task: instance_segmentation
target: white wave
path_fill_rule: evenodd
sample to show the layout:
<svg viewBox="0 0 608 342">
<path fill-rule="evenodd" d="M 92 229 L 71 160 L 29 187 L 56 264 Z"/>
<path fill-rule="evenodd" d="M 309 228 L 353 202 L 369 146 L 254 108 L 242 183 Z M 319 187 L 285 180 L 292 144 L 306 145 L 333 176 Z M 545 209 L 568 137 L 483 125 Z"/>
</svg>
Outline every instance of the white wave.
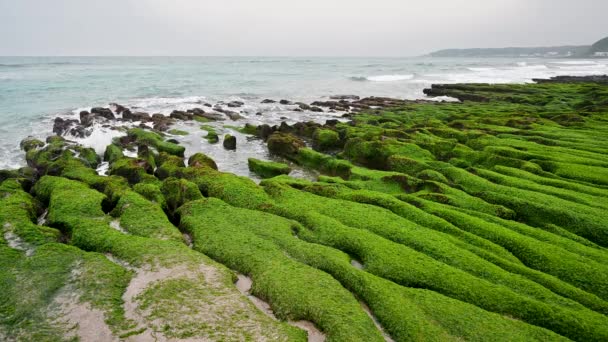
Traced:
<svg viewBox="0 0 608 342">
<path fill-rule="evenodd" d="M 410 80 L 414 78 L 414 74 L 394 74 L 392 75 L 383 75 L 371 76 L 367 77 L 367 80 L 377 82 L 392 82 L 399 81 Z"/>
<path fill-rule="evenodd" d="M 551 62 L 552 64 L 571 65 L 590 65 L 599 64 L 595 61 L 587 60 L 574 60 L 572 61 L 567 61 Z"/>
<path fill-rule="evenodd" d="M 527 62 L 517 62 L 517 64 L 516 62 L 517 66 L 522 67 L 526 67 L 528 65 Z"/>
<path fill-rule="evenodd" d="M 468 67 L 467 69 L 471 71 L 478 72 L 485 72 L 495 70 L 495 68 L 487 67 Z"/>
<path fill-rule="evenodd" d="M 91 133 L 88 137 L 82 138 L 78 138 L 70 137 L 70 139 L 75 141 L 86 147 L 90 147 L 95 149 L 96 153 L 102 156 L 107 146 L 111 144 L 113 138 L 122 136 L 127 135 L 122 131 L 103 127 L 99 124 L 95 124 Z"/>
<path fill-rule="evenodd" d="M 143 107 L 147 106 L 168 105 L 184 104 L 193 103 L 200 103 L 204 101 L 206 97 L 198 96 L 188 96 L 186 97 L 156 97 L 135 99 L 134 105 Z"/>
</svg>

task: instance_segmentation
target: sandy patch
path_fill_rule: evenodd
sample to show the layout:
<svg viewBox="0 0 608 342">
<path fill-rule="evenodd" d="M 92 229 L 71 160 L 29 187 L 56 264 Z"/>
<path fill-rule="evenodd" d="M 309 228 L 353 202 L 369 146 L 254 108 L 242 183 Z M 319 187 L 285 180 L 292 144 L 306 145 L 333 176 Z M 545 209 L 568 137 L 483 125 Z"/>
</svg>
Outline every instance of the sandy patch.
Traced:
<svg viewBox="0 0 608 342">
<path fill-rule="evenodd" d="M 61 326 L 67 332 L 66 337 L 71 338 L 78 337 L 80 341 L 95 342 L 118 341 L 118 339 L 112 334 L 111 330 L 105 322 L 104 312 L 100 310 L 92 308 L 89 303 L 80 303 L 78 294 L 66 290 L 54 299 L 54 306 L 58 307 L 58 318 L 56 318 L 55 323 Z"/>
<path fill-rule="evenodd" d="M 124 229 L 122 228 L 120 224 L 120 220 L 118 219 L 114 219 L 116 220 L 112 220 L 109 224 L 110 227 L 124 234 L 128 234 L 128 232 Z"/>
<path fill-rule="evenodd" d="M 306 331 L 308 335 L 308 342 L 323 342 L 326 340 L 326 336 L 310 321 L 300 320 L 302 321 L 290 321 L 289 324 L 293 326 L 297 327 Z"/>
<path fill-rule="evenodd" d="M 268 303 L 259 298 L 255 296 L 251 295 L 250 291 L 252 286 L 252 279 L 249 277 L 241 274 L 237 274 L 238 279 L 235 285 L 242 294 L 246 295 L 249 300 L 261 311 L 272 319 L 277 320 L 271 307 Z"/>
<path fill-rule="evenodd" d="M 360 262 L 358 260 L 352 259 L 351 261 L 351 265 L 356 268 L 360 270 L 362 270 L 364 269 L 364 265 Z"/>
<path fill-rule="evenodd" d="M 12 225 L 9 223 L 5 223 L 3 227 L 5 229 L 4 233 L 4 237 L 9 247 L 18 250 L 25 252 L 25 255 L 29 257 L 33 255 L 35 251 L 35 247 L 22 240 L 19 236 L 12 232 Z"/>
<path fill-rule="evenodd" d="M 376 327 L 382 334 L 386 342 L 394 342 L 394 341 L 385 331 L 378 320 L 373 314 L 367 304 L 363 302 L 360 302 L 361 307 L 372 320 Z"/>
</svg>

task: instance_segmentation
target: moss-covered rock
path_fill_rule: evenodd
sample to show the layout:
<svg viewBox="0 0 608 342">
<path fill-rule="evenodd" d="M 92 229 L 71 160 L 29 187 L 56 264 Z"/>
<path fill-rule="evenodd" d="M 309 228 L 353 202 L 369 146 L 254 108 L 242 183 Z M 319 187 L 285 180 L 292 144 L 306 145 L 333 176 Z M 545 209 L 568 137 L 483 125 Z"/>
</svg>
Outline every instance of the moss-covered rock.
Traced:
<svg viewBox="0 0 608 342">
<path fill-rule="evenodd" d="M 153 173 L 153 168 L 147 161 L 143 159 L 129 158 L 124 157 L 115 161 L 112 165 L 109 172 L 111 175 L 115 175 L 123 177 L 127 179 L 130 184 L 135 184 L 141 182 L 145 177 L 145 175 Z"/>
<path fill-rule="evenodd" d="M 286 164 L 274 162 L 264 161 L 258 159 L 252 158 L 248 158 L 248 164 L 249 170 L 254 173 L 263 178 L 269 178 L 284 174 L 286 175 L 291 172 L 291 168 Z"/>
<path fill-rule="evenodd" d="M 224 135 L 223 146 L 226 149 L 231 150 L 235 150 L 237 146 L 237 142 L 236 137 L 229 134 Z"/>
<path fill-rule="evenodd" d="M 218 170 L 217 163 L 216 165 L 215 161 L 206 155 L 202 153 L 197 153 L 193 155 L 188 159 L 188 166 L 199 167 L 209 167 L 215 170 Z"/>
<path fill-rule="evenodd" d="M 276 132 L 268 137 L 267 143 L 269 151 L 273 154 L 286 157 L 293 157 L 297 153 L 299 149 L 306 146 L 304 142 L 300 139 L 290 134 L 284 133 Z"/>
<path fill-rule="evenodd" d="M 340 144 L 340 139 L 339 135 L 336 131 L 328 129 L 318 129 L 314 131 L 313 138 L 313 149 L 320 151 L 324 151 L 336 148 L 338 148 Z"/>
</svg>

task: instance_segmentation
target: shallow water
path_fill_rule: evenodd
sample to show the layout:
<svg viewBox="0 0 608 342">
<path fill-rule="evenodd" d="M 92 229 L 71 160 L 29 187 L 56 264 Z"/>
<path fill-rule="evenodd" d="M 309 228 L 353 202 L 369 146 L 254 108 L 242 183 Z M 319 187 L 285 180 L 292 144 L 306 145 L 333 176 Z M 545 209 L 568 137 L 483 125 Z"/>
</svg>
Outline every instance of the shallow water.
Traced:
<svg viewBox="0 0 608 342">
<path fill-rule="evenodd" d="M 324 122 L 332 113 L 293 112 L 295 107 L 260 103 L 264 98 L 309 102 L 337 94 L 376 95 L 410 99 L 423 98 L 422 90 L 433 83 L 478 82 L 501 83 L 528 82 L 532 79 L 562 75 L 608 74 L 608 60 L 521 59 L 421 58 L 304 58 L 212 57 L 0 57 L 0 169 L 24 166 L 23 154 L 18 146 L 20 140 L 29 135 L 44 137 L 51 134 L 53 118 L 57 116 L 76 117 L 80 110 L 116 102 L 140 111 L 167 114 L 176 109 L 186 109 L 236 100 L 244 102 L 244 106 L 237 109 L 245 119 L 233 122 L 229 119 L 225 124 L 241 126 L 246 122 L 276 124 L 285 121 L 291 123 L 310 120 Z M 201 150 L 217 160 L 221 170 L 249 176 L 246 163 L 247 155 L 264 159 L 266 151 L 261 142 L 250 141 L 246 143 L 246 137 L 229 129 L 223 129 L 221 133 L 235 134 L 240 145 L 236 152 L 223 150 L 222 144 L 211 145 L 199 139 L 205 132 L 178 139 L 188 147 L 187 154 Z M 80 142 L 101 152 L 118 132 L 110 129 L 97 129 L 93 135 Z M 306 175 L 301 169 L 293 172 Z"/>
</svg>

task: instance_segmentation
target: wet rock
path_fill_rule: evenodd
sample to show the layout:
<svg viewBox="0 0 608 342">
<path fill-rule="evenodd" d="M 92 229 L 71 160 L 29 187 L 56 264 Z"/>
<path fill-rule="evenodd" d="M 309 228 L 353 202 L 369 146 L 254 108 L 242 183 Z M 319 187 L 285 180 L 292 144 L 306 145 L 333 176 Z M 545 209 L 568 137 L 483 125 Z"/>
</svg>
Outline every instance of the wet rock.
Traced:
<svg viewBox="0 0 608 342">
<path fill-rule="evenodd" d="M 312 106 L 311 108 L 310 106 L 310 111 L 315 112 L 324 112 L 324 110 L 322 108 L 314 106 Z"/>
<path fill-rule="evenodd" d="M 288 100 L 283 99 L 278 102 L 282 105 L 291 105 L 294 103 Z"/>
<path fill-rule="evenodd" d="M 44 142 L 32 137 L 30 137 L 23 139 L 20 143 L 20 147 L 23 151 L 27 152 L 33 149 L 41 148 L 45 145 Z"/>
<path fill-rule="evenodd" d="M 207 120 L 214 121 L 220 121 L 225 120 L 225 117 L 222 115 L 218 113 L 203 113 L 201 114 L 195 114 L 194 117 L 199 117 Z"/>
<path fill-rule="evenodd" d="M 300 139 L 291 134 L 283 133 L 279 132 L 275 132 L 268 138 L 267 142 L 268 148 L 270 153 L 282 156 L 289 157 L 295 155 L 299 150 L 301 148 L 305 147 L 305 143 Z"/>
<path fill-rule="evenodd" d="M 262 112 L 258 112 L 254 115 L 260 116 L 264 114 Z"/>
<path fill-rule="evenodd" d="M 283 174 L 287 175 L 292 171 L 290 167 L 286 164 L 261 160 L 253 158 L 248 158 L 248 164 L 249 170 L 262 178 L 271 178 Z"/>
<path fill-rule="evenodd" d="M 334 126 L 338 124 L 339 122 L 339 120 L 335 119 L 328 119 L 325 124 L 328 126 Z"/>
<path fill-rule="evenodd" d="M 243 118 L 243 116 L 242 116 L 238 113 L 230 111 L 226 111 L 225 113 L 231 120 L 235 121 Z"/>
<path fill-rule="evenodd" d="M 203 109 L 199 108 L 192 108 L 194 109 L 189 109 L 185 112 L 195 115 L 200 115 L 205 114 L 205 111 Z M 211 106 L 210 104 L 209 106 Z"/>
<path fill-rule="evenodd" d="M 76 125 L 69 130 L 69 133 L 74 136 L 79 138 L 83 138 L 89 135 L 90 134 L 86 129 L 86 128 L 80 125 Z"/>
<path fill-rule="evenodd" d="M 334 95 L 329 97 L 331 98 L 329 99 L 338 100 L 359 100 L 360 98 L 359 96 L 355 95 Z"/>
<path fill-rule="evenodd" d="M 118 114 L 122 114 L 123 113 L 129 108 L 126 108 L 126 107 L 116 103 L 110 103 L 110 106 L 114 108 L 114 112 Z"/>
<path fill-rule="evenodd" d="M 310 110 L 311 108 L 311 106 L 305 103 L 299 102 L 295 103 L 298 105 L 300 109 L 305 110 Z"/>
<path fill-rule="evenodd" d="M 308 122 L 299 122 L 293 125 L 292 127 L 295 134 L 299 136 L 311 138 L 316 130 L 321 127 L 321 125 L 315 122 L 310 121 Z"/>
<path fill-rule="evenodd" d="M 212 105 L 208 103 L 204 103 L 203 105 L 207 107 L 212 107 Z"/>
<path fill-rule="evenodd" d="M 303 109 L 299 108 L 295 108 L 294 111 L 297 112 L 303 112 Z"/>
<path fill-rule="evenodd" d="M 236 108 L 240 107 L 244 105 L 244 102 L 238 101 L 232 101 L 228 103 L 227 102 L 227 106 L 232 108 Z"/>
<path fill-rule="evenodd" d="M 151 119 L 150 115 L 148 113 L 142 112 L 137 112 L 133 113 L 129 110 L 127 108 L 127 110 L 123 112 L 123 119 L 131 121 L 147 121 Z"/>
<path fill-rule="evenodd" d="M 333 130 L 327 129 L 316 129 L 313 135 L 313 148 L 318 151 L 324 151 L 336 148 L 340 146 L 340 141 L 339 134 Z"/>
<path fill-rule="evenodd" d="M 60 117 L 56 117 L 54 121 L 53 129 L 53 133 L 57 134 L 58 135 L 62 135 L 68 132 L 74 125 L 78 125 L 80 121 L 73 119 L 64 119 Z"/>
<path fill-rule="evenodd" d="M 257 131 L 256 135 L 264 140 L 268 140 L 267 139 L 274 131 L 269 125 L 265 124 L 257 126 L 256 131 Z"/>
<path fill-rule="evenodd" d="M 170 115 L 169 117 L 174 119 L 186 121 L 194 119 L 193 118 L 193 114 L 186 112 L 182 111 L 174 110 Z"/>
<path fill-rule="evenodd" d="M 93 114 L 87 111 L 81 111 L 79 115 L 81 124 L 86 127 L 90 127 L 93 123 L 95 118 L 95 114 Z"/>
<path fill-rule="evenodd" d="M 276 101 L 271 99 L 265 99 L 260 102 L 263 104 L 269 104 L 276 103 Z"/>
<path fill-rule="evenodd" d="M 206 155 L 202 153 L 197 153 L 193 155 L 188 159 L 188 166 L 195 167 L 209 167 L 213 169 L 218 170 L 217 163 L 216 165 L 215 161 Z"/>
<path fill-rule="evenodd" d="M 235 150 L 237 146 L 237 144 L 236 137 L 229 134 L 228 134 L 224 136 L 223 147 L 229 150 Z"/>
<path fill-rule="evenodd" d="M 94 114 L 99 117 L 102 117 L 109 120 L 115 120 L 115 117 L 113 113 L 110 109 L 101 107 L 94 107 L 96 108 L 92 108 L 90 112 L 93 114 Z"/>
</svg>

